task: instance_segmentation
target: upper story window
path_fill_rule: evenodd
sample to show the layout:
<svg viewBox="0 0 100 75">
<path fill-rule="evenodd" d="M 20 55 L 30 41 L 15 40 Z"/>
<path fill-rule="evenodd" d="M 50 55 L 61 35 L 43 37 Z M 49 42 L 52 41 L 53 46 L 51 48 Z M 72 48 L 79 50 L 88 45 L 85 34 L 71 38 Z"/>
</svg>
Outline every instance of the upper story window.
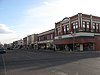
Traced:
<svg viewBox="0 0 100 75">
<path fill-rule="evenodd" d="M 59 27 L 58 29 L 58 35 L 62 34 L 61 33 L 61 29 Z"/>
<path fill-rule="evenodd" d="M 95 29 L 95 23 L 93 23 L 93 29 Z"/>
<path fill-rule="evenodd" d="M 51 39 L 53 39 L 53 34 L 51 34 Z"/>
<path fill-rule="evenodd" d="M 83 31 L 90 31 L 90 22 L 83 21 L 82 23 L 83 29 Z"/>
<path fill-rule="evenodd" d="M 99 32 L 99 23 L 93 23 L 93 32 Z"/>
<path fill-rule="evenodd" d="M 96 30 L 100 29 L 99 28 L 99 24 L 97 22 L 96 26 Z"/>
<path fill-rule="evenodd" d="M 99 23 L 96 23 L 96 32 L 99 32 Z"/>
<path fill-rule="evenodd" d="M 64 32 L 64 26 L 61 26 L 62 30 L 61 28 L 61 33 L 63 36 Z"/>
<path fill-rule="evenodd" d="M 73 24 L 73 30 L 74 32 L 78 32 L 78 24 L 79 23 L 75 22 Z"/>
<path fill-rule="evenodd" d="M 96 26 L 94 22 L 93 25 L 93 32 L 96 32 Z"/>
<path fill-rule="evenodd" d="M 39 42 L 41 40 L 39 36 Z"/>
<path fill-rule="evenodd" d="M 69 25 L 65 25 L 64 28 L 64 34 L 67 34 L 69 31 Z"/>
<path fill-rule="evenodd" d="M 90 22 L 86 22 L 87 31 L 90 31 Z"/>
<path fill-rule="evenodd" d="M 66 33 L 70 32 L 69 31 L 69 25 L 66 25 Z"/>
<path fill-rule="evenodd" d="M 64 26 L 64 34 L 66 34 L 66 26 Z"/>
<path fill-rule="evenodd" d="M 55 30 L 55 34 L 56 36 L 60 35 L 60 30 L 61 32 L 60 27 L 56 27 Z"/>
<path fill-rule="evenodd" d="M 69 26 L 67 24 L 66 28 L 67 26 L 67 31 L 69 31 Z"/>
<path fill-rule="evenodd" d="M 44 39 L 42 40 L 47 40 L 47 36 L 45 35 L 44 34 Z"/>
<path fill-rule="evenodd" d="M 86 31 L 86 22 L 83 22 L 83 31 Z"/>
<path fill-rule="evenodd" d="M 89 28 L 89 22 L 87 22 L 87 28 Z"/>
<path fill-rule="evenodd" d="M 47 40 L 49 40 L 50 39 L 50 35 L 47 35 Z"/>
</svg>

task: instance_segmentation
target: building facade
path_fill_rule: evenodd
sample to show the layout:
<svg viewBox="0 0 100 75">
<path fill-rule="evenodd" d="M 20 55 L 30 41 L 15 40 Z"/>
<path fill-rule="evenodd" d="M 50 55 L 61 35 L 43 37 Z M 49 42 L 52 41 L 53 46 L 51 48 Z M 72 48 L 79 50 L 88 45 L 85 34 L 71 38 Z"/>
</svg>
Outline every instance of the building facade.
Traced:
<svg viewBox="0 0 100 75">
<path fill-rule="evenodd" d="M 58 22 L 55 23 L 55 28 L 38 34 L 35 34 L 29 35 L 23 38 L 22 43 L 23 41 L 22 47 L 25 48 L 42 49 L 53 49 L 58 50 L 75 51 L 88 51 L 92 50 L 92 51 L 94 50 L 99 51 L 100 49 L 100 45 L 99 47 L 100 41 L 100 17 L 96 16 L 90 15 L 79 13 L 75 15 L 70 17 L 66 17 L 62 20 Z M 21 41 L 14 41 L 13 43 L 13 47 L 16 48 L 19 46 L 19 42 Z"/>
<path fill-rule="evenodd" d="M 46 31 L 39 34 L 38 35 L 38 43 L 37 41 L 38 45 L 38 49 L 52 49 L 54 46 L 53 42 L 54 38 L 55 30 L 53 29 Z"/>
<path fill-rule="evenodd" d="M 100 17 L 90 15 L 79 13 L 71 17 L 65 17 L 63 20 L 56 23 L 55 24 L 55 35 L 54 44 L 56 45 L 55 49 L 61 50 L 76 51 L 95 50 L 100 50 L 99 43 L 100 45 Z"/>
<path fill-rule="evenodd" d="M 37 34 L 30 34 L 32 35 L 28 35 L 27 38 L 27 44 L 29 47 L 30 48 L 37 49 L 37 45 L 36 47 L 38 36 L 37 38 Z"/>
<path fill-rule="evenodd" d="M 18 41 L 14 41 L 13 44 L 13 49 L 17 49 L 18 47 Z"/>
<path fill-rule="evenodd" d="M 21 39 L 19 40 L 18 41 L 18 47 L 20 50 L 23 46 L 23 40 Z"/>
<path fill-rule="evenodd" d="M 27 48 L 27 37 L 24 37 L 23 40 L 23 48 Z"/>
</svg>

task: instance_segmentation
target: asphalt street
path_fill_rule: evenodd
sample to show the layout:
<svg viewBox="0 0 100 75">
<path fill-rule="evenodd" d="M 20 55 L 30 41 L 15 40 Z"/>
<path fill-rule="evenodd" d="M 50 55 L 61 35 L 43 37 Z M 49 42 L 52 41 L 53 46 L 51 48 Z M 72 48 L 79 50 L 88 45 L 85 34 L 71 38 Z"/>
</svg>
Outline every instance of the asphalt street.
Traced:
<svg viewBox="0 0 100 75">
<path fill-rule="evenodd" d="M 40 50 L 40 51 L 24 50 L 8 50 L 6 54 L 0 54 L 0 75 L 100 75 L 100 52 L 81 52 L 73 53 L 61 52 L 45 51 Z"/>
</svg>

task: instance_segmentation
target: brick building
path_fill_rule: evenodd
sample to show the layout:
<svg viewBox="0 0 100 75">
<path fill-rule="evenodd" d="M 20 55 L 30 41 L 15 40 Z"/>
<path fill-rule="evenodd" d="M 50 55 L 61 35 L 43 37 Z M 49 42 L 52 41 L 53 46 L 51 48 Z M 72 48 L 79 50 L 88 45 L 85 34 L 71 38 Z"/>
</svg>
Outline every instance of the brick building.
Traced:
<svg viewBox="0 0 100 75">
<path fill-rule="evenodd" d="M 56 23 L 55 24 L 55 34 L 54 43 L 56 47 L 55 48 L 59 50 L 66 50 L 71 51 L 69 50 L 76 51 L 95 50 L 100 50 L 100 45 L 99 47 L 100 41 L 100 17 L 90 15 L 79 13 L 71 17 L 65 17 L 63 20 Z"/>
<path fill-rule="evenodd" d="M 27 46 L 27 37 L 24 37 L 23 40 L 23 48 L 26 48 Z"/>
<path fill-rule="evenodd" d="M 38 46 L 39 50 L 40 48 L 45 49 L 52 49 L 54 45 L 53 43 L 54 37 L 55 32 L 54 29 L 53 29 L 46 31 L 39 34 L 38 35 Z"/>
<path fill-rule="evenodd" d="M 22 48 L 23 44 L 23 40 L 21 39 L 19 40 L 18 41 L 18 47 L 19 49 Z"/>
<path fill-rule="evenodd" d="M 13 44 L 13 48 L 16 49 L 18 48 L 18 41 L 14 41 Z"/>
<path fill-rule="evenodd" d="M 28 44 L 29 48 L 33 48 L 36 49 L 37 47 L 36 48 L 37 38 L 38 40 L 37 34 L 30 34 L 32 35 L 28 35 L 27 38 L 27 46 Z"/>
</svg>

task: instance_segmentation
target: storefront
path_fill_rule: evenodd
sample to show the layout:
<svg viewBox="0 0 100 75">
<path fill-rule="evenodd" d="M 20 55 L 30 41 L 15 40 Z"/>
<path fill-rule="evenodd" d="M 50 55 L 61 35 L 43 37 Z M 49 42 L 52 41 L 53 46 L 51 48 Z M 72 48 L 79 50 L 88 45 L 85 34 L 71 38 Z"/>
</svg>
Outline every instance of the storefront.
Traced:
<svg viewBox="0 0 100 75">
<path fill-rule="evenodd" d="M 66 51 L 93 51 L 95 49 L 95 41 L 93 37 L 85 37 L 85 38 L 84 37 L 75 37 L 75 39 L 74 40 L 72 38 L 69 38 L 69 39 L 58 39 L 53 42 L 55 43 L 56 46 L 56 50 L 66 50 Z M 73 41 L 75 41 L 73 42 Z"/>
</svg>

